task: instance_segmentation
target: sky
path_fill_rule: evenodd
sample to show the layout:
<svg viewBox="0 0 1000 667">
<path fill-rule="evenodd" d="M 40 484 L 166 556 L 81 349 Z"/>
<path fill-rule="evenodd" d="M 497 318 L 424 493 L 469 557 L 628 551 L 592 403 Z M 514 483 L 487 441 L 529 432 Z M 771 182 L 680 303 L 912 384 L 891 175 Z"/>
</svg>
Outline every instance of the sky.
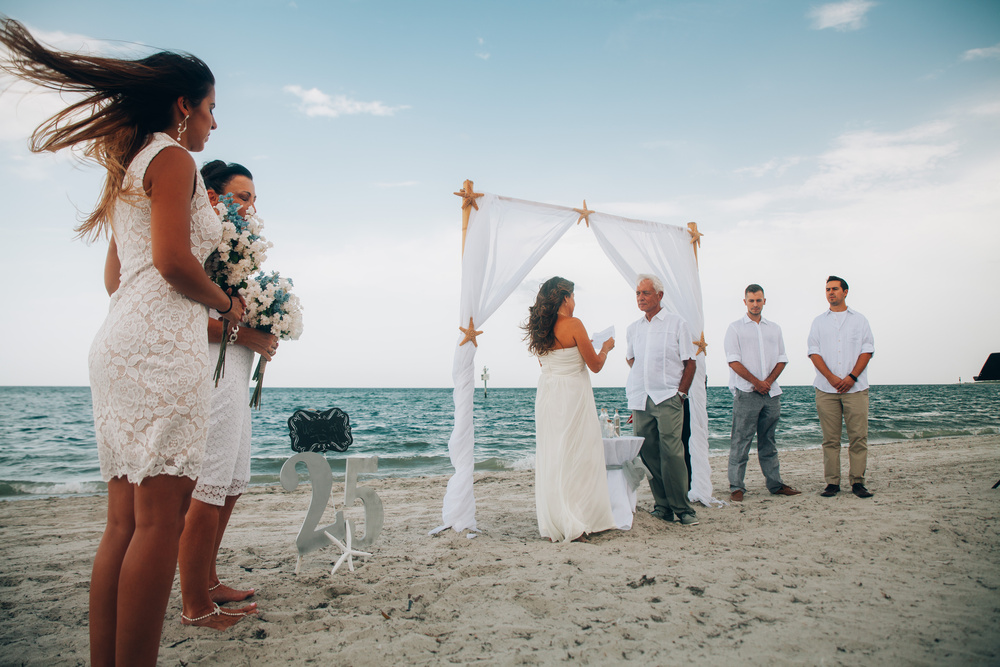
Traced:
<svg viewBox="0 0 1000 667">
<path fill-rule="evenodd" d="M 189 51 L 206 61 L 216 74 L 218 128 L 196 161 L 235 160 L 253 171 L 266 237 L 274 243 L 265 268 L 293 278 L 304 308 L 305 331 L 299 341 L 284 341 L 267 371 L 266 385 L 277 387 L 449 387 L 459 322 L 461 200 L 452 194 L 471 178 L 477 191 L 598 211 L 682 226 L 694 220 L 704 235 L 699 253 L 710 386 L 729 382 L 722 344 L 727 325 L 744 314 L 743 287 L 753 282 L 766 288 L 765 316 L 781 325 L 790 362 L 780 381 L 786 385 L 808 385 L 815 375 L 805 350 L 810 321 L 827 308 L 823 284 L 830 273 L 849 280 L 848 304 L 869 317 L 877 348 L 868 375 L 873 385 L 971 381 L 991 352 L 1000 351 L 1000 313 L 993 295 L 1000 267 L 1000 8 L 996 1 L 856 0 L 826 3 L 788 0 L 415 2 L 310 0 L 180 0 L 169 5 L 133 0 L 6 0 L 0 10 L 56 47 L 136 58 L 161 49 Z M 0 385 L 87 385 L 87 351 L 108 310 L 102 275 L 107 243 L 74 240 L 73 227 L 96 203 L 104 174 L 66 154 L 31 154 L 26 142 L 35 126 L 63 105 L 57 95 L 39 93 L 0 77 L 0 265 L 19 298 L 7 304 L 0 329 Z M 558 274 L 576 282 L 577 315 L 592 332 L 615 325 L 619 343 L 594 386 L 625 385 L 625 327 L 639 317 L 633 290 L 604 259 L 590 230 L 578 225 L 536 266 L 513 296 L 481 328 L 476 368 L 489 367 L 492 387 L 534 387 L 539 371 L 518 330 L 541 281 Z"/>
</svg>

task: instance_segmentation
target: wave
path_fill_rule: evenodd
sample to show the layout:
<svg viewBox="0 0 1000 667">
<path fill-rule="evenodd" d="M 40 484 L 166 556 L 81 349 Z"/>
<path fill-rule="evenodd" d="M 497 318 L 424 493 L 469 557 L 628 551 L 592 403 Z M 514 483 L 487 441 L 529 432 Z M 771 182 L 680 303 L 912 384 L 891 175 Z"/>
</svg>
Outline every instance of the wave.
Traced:
<svg viewBox="0 0 1000 667">
<path fill-rule="evenodd" d="M 102 481 L 53 483 L 20 481 L 0 481 L 0 499 L 10 499 L 26 497 L 75 495 L 84 495 L 106 493 L 107 485 Z"/>
</svg>

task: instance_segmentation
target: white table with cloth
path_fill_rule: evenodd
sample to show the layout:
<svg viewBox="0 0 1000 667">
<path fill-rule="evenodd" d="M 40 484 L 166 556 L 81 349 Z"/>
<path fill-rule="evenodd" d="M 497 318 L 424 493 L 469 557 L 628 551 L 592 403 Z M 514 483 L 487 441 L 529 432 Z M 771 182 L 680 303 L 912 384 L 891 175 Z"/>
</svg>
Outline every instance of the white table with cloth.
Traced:
<svg viewBox="0 0 1000 667">
<path fill-rule="evenodd" d="M 643 442 L 643 437 L 623 436 L 603 439 L 608 485 L 613 517 L 618 529 L 629 530 L 632 526 L 637 497 L 638 486 L 649 474 L 638 455 Z"/>
</svg>

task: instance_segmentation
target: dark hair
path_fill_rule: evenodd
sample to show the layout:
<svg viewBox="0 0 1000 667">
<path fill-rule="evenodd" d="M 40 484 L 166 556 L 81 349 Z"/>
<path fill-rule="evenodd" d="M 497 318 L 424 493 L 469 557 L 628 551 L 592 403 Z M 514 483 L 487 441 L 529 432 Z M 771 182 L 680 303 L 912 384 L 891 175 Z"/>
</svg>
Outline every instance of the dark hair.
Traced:
<svg viewBox="0 0 1000 667">
<path fill-rule="evenodd" d="M 837 276 L 830 275 L 826 280 L 827 283 L 833 281 L 839 281 L 841 288 L 845 291 L 849 290 L 848 283 L 843 279 Z"/>
<path fill-rule="evenodd" d="M 574 283 L 561 277 L 556 276 L 543 283 L 540 288 L 534 305 L 529 308 L 529 318 L 521 327 L 526 333 L 523 339 L 528 341 L 528 348 L 535 355 L 544 355 L 554 347 L 555 343 L 554 326 L 558 316 L 558 311 L 567 297 L 573 294 L 574 288 Z"/>
<path fill-rule="evenodd" d="M 233 178 L 237 176 L 244 176 L 252 181 L 253 177 L 250 171 L 245 167 L 237 163 L 227 163 L 222 160 L 214 160 L 204 164 L 201 169 L 201 173 L 207 189 L 210 189 L 220 196 L 226 192 L 228 185 Z"/>
<path fill-rule="evenodd" d="M 759 292 L 763 294 L 764 292 L 763 288 L 757 284 L 751 284 L 746 287 L 745 291 L 745 295 L 747 294 Z"/>
<path fill-rule="evenodd" d="M 32 134 L 28 147 L 34 152 L 57 151 L 84 143 L 82 156 L 103 166 L 108 171 L 103 191 L 94 211 L 76 229 L 80 237 L 96 237 L 108 227 L 115 202 L 133 186 L 126 179 L 127 166 L 147 142 L 151 133 L 165 130 L 172 124 L 172 103 L 183 96 L 194 106 L 201 104 L 215 82 L 214 75 L 204 62 L 192 55 L 163 51 L 138 60 L 128 60 L 68 53 L 50 49 L 42 45 L 17 21 L 4 18 L 0 20 L 0 44 L 8 50 L 0 59 L 0 69 L 31 83 L 58 92 L 82 94 L 85 98 L 72 104 L 40 124 Z"/>
</svg>

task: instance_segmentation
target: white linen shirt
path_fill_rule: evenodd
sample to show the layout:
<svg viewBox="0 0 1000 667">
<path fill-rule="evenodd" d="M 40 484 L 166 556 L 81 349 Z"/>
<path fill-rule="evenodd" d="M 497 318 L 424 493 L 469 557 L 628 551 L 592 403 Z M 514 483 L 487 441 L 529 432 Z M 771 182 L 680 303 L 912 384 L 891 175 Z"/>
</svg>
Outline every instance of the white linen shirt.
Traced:
<svg viewBox="0 0 1000 667">
<path fill-rule="evenodd" d="M 727 362 L 739 362 L 759 380 L 765 380 L 778 363 L 788 362 L 780 326 L 762 317 L 759 324 L 746 315 L 730 324 L 725 337 L 724 346 Z M 754 392 L 753 385 L 730 368 L 729 390 L 735 395 L 737 389 L 746 392 Z M 772 385 L 768 395 L 772 397 L 780 395 L 782 391 L 776 380 Z"/>
<path fill-rule="evenodd" d="M 808 355 L 819 354 L 830 371 L 835 375 L 842 378 L 851 373 L 860 355 L 864 353 L 874 354 L 874 340 L 868 321 L 863 315 L 849 307 L 843 314 L 844 318 L 838 327 L 838 313 L 828 310 L 814 319 L 808 338 Z M 828 393 L 839 393 L 817 369 L 813 386 L 821 391 Z M 858 377 L 857 381 L 847 393 L 861 392 L 869 387 L 866 367 Z"/>
<path fill-rule="evenodd" d="M 645 410 L 647 395 L 656 405 L 677 394 L 684 368 L 682 360 L 695 359 L 695 347 L 687 325 L 681 317 L 661 309 L 651 320 L 647 320 L 645 315 L 628 327 L 626 359 L 634 359 L 627 381 L 626 388 L 629 410 Z"/>
</svg>

